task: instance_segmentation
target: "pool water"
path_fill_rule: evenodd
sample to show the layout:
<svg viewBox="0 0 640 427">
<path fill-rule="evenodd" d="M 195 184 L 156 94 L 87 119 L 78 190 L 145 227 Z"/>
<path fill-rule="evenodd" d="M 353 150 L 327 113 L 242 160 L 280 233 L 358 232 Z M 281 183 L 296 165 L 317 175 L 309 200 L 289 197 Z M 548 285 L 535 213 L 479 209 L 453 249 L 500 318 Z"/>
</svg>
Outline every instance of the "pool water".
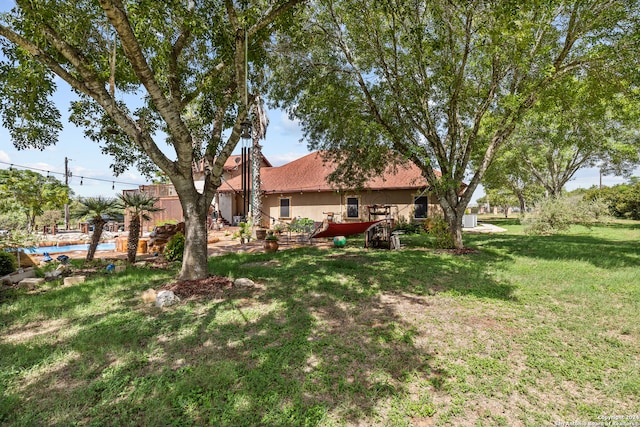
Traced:
<svg viewBox="0 0 640 427">
<path fill-rule="evenodd" d="M 87 251 L 89 247 L 89 244 L 74 244 L 76 245 L 56 246 L 46 246 L 34 248 L 27 249 L 26 252 L 38 254 L 44 254 L 45 252 L 50 254 L 57 253 L 75 251 Z M 106 251 L 114 251 L 116 246 L 115 243 L 99 243 L 97 247 L 97 251 L 105 250 Z"/>
</svg>

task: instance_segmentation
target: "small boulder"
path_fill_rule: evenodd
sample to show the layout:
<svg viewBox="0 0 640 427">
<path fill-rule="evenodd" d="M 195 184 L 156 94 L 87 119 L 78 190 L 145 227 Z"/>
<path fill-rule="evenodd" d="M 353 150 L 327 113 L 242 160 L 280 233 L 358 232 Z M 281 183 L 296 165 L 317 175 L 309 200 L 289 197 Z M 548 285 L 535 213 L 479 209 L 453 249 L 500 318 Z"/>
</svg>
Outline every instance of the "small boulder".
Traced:
<svg viewBox="0 0 640 427">
<path fill-rule="evenodd" d="M 86 278 L 86 276 L 70 276 L 64 278 L 64 285 L 67 286 L 73 285 L 85 282 Z"/>
<path fill-rule="evenodd" d="M 167 307 L 176 304 L 180 301 L 179 297 L 175 295 L 173 291 L 163 290 L 158 292 L 155 300 L 155 307 Z"/>
<path fill-rule="evenodd" d="M 33 290 L 37 288 L 37 286 L 42 284 L 45 282 L 44 279 L 40 278 L 26 278 L 19 281 L 16 287 L 19 289 L 32 290 Z"/>
<path fill-rule="evenodd" d="M 251 280 L 247 278 L 239 278 L 234 281 L 234 286 L 237 287 L 254 287 L 255 285 L 255 283 Z"/>
<path fill-rule="evenodd" d="M 61 275 L 63 273 L 63 269 L 56 269 L 56 270 L 45 272 L 45 278 L 54 278 Z"/>
</svg>

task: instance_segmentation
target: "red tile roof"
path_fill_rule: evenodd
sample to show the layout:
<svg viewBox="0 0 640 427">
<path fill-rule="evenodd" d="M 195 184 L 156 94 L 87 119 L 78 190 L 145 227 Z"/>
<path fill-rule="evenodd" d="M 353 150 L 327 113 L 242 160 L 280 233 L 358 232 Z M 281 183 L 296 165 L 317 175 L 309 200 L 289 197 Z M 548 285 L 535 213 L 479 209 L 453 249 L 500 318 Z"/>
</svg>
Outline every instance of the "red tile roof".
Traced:
<svg viewBox="0 0 640 427">
<path fill-rule="evenodd" d="M 329 162 L 325 163 L 318 152 L 314 152 L 280 167 L 261 168 L 261 190 L 266 193 L 278 193 L 308 191 L 333 191 L 338 188 L 326 182 L 329 174 L 335 170 L 335 164 Z M 415 189 L 424 188 L 427 184 L 420 171 L 412 162 L 410 165 L 400 166 L 394 171 L 390 168 L 383 176 L 372 179 L 365 183 L 364 188 L 373 190 L 390 189 Z M 228 182 L 224 182 L 219 189 L 220 192 L 227 192 L 241 189 L 241 177 L 235 177 Z"/>
<path fill-rule="evenodd" d="M 225 163 L 223 167 L 226 171 L 232 170 L 236 170 L 234 169 L 239 166 L 242 160 L 242 156 L 240 155 L 233 155 L 229 156 Z M 263 156 L 263 161 L 266 165 L 270 167 L 272 166 L 271 164 L 266 157 Z"/>
</svg>

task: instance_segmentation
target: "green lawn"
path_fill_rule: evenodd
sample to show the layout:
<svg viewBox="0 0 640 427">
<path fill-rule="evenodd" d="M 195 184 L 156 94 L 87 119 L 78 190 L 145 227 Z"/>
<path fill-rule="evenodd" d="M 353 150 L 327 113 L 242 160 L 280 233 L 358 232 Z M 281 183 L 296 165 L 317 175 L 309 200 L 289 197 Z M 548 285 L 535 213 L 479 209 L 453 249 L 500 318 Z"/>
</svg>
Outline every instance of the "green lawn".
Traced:
<svg viewBox="0 0 640 427">
<path fill-rule="evenodd" d="M 68 287 L 53 281 L 36 292 L 4 291 L 0 294 L 0 424 L 21 426 L 44 425 L 245 425 L 290 426 L 375 425 L 536 426 L 575 422 L 598 423 L 613 415 L 640 426 L 640 224 L 628 222 L 593 228 L 574 227 L 569 234 L 543 237 L 524 236 L 517 221 L 496 219 L 495 223 L 509 230 L 504 234 L 464 234 L 465 244 L 479 252 L 460 256 L 430 249 L 428 236 L 405 236 L 403 251 L 364 250 L 360 241 L 351 239 L 346 249 L 305 248 L 268 254 L 232 254 L 210 260 L 213 274 L 254 279 L 256 288 L 183 301 L 176 307 L 160 310 L 143 303 L 139 295 L 146 289 L 171 282 L 176 271 L 138 268 L 114 275 L 100 272 L 85 283 Z"/>
</svg>

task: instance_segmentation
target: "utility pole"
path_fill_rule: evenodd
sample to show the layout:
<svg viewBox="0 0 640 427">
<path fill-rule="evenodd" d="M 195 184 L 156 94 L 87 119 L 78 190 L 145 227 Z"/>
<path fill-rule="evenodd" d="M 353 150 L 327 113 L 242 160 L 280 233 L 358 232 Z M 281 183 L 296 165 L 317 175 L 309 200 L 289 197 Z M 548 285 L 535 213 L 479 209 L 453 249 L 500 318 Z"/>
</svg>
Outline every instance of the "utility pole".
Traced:
<svg viewBox="0 0 640 427">
<path fill-rule="evenodd" d="M 65 203 L 64 210 L 65 230 L 69 230 L 70 229 L 69 222 L 69 205 Z M 69 158 L 65 157 L 65 186 L 69 187 L 69 180 L 70 174 L 68 168 L 68 162 Z"/>
<path fill-rule="evenodd" d="M 603 186 L 602 181 L 603 177 L 602 168 L 600 168 L 599 171 L 599 189 L 602 189 Z"/>
</svg>

